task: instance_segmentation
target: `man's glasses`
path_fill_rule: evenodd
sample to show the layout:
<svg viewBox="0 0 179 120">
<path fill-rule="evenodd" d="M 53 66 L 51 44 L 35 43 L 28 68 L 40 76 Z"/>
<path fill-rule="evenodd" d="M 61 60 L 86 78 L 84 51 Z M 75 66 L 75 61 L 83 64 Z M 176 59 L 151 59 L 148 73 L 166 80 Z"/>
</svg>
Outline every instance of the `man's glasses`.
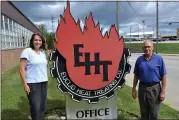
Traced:
<svg viewBox="0 0 179 120">
<path fill-rule="evenodd" d="M 144 46 L 144 48 L 151 48 L 151 46 Z"/>
</svg>

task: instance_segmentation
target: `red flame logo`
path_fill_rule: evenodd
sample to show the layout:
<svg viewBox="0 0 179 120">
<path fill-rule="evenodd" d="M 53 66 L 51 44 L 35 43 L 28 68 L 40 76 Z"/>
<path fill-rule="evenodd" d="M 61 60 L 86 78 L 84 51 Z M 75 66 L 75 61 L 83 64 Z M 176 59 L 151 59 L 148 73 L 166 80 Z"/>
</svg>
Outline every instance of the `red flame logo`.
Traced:
<svg viewBox="0 0 179 120">
<path fill-rule="evenodd" d="M 119 39 L 119 36 L 115 27 L 115 25 L 112 25 L 110 29 L 109 34 L 109 36 L 107 31 L 104 36 L 102 34 L 100 30 L 100 27 L 99 22 L 96 26 L 93 19 L 92 13 L 89 14 L 88 18 L 85 18 L 85 24 L 84 31 L 81 30 L 80 24 L 80 20 L 78 18 L 77 24 L 75 21 L 73 17 L 70 12 L 70 3 L 71 2 L 67 1 L 67 7 L 64 12 L 64 16 L 60 15 L 60 21 L 57 28 L 56 33 L 56 40 L 54 43 L 57 49 L 66 60 L 66 64 L 68 73 L 72 81 L 77 85 L 82 88 L 90 90 L 95 90 L 104 87 L 114 80 L 116 74 L 117 74 L 120 61 L 123 55 L 124 43 L 123 39 Z M 95 72 L 95 66 L 91 66 L 91 75 L 85 75 L 85 67 L 74 67 L 75 62 L 74 59 L 74 45 L 77 44 L 83 44 L 84 46 L 85 47 L 78 49 L 82 53 L 90 53 L 90 61 L 94 61 L 94 53 L 100 53 L 100 60 L 103 60 L 112 61 L 112 65 L 108 65 L 108 76 L 109 80 L 107 81 L 103 81 L 103 68 L 101 65 L 100 68 L 101 74 L 94 74 Z M 85 62 L 85 58 L 83 54 L 83 57 L 78 58 L 81 62 Z"/>
</svg>

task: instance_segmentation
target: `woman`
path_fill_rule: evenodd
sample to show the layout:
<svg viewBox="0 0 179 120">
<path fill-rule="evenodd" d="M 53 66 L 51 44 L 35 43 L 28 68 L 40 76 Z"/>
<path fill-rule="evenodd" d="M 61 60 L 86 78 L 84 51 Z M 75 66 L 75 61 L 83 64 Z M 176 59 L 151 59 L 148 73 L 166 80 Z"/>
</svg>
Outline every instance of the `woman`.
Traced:
<svg viewBox="0 0 179 120">
<path fill-rule="evenodd" d="M 47 94 L 48 77 L 47 76 L 47 57 L 45 53 L 46 47 L 46 43 L 42 35 L 38 33 L 34 33 L 36 34 L 33 34 L 30 40 L 30 47 L 23 50 L 20 57 L 20 74 L 25 92 L 26 92 L 29 101 L 31 116 L 32 120 L 42 120 L 45 114 L 45 110 Z"/>
</svg>

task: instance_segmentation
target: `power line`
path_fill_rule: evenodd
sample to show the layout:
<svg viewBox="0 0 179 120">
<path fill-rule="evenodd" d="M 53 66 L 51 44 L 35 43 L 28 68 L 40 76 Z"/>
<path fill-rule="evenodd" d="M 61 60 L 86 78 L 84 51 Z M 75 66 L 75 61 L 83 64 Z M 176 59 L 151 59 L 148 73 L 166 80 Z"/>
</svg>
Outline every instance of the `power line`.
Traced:
<svg viewBox="0 0 179 120">
<path fill-rule="evenodd" d="M 163 25 L 165 24 L 168 25 L 166 24 L 170 25 L 174 24 L 178 24 L 179 22 L 158 22 L 159 24 L 163 24 Z M 153 22 L 151 23 L 145 26 L 147 26 L 148 28 L 148 26 L 155 27 L 156 27 L 156 23 Z M 149 28 L 150 28 L 151 27 L 149 27 Z"/>
<path fill-rule="evenodd" d="M 170 18 L 178 18 L 179 16 L 166 16 L 164 17 L 160 17 L 157 19 L 161 19 Z M 148 18 L 147 22 L 148 21 L 151 21 L 156 18 Z"/>
<path fill-rule="evenodd" d="M 136 12 L 132 6 L 129 1 L 127 1 L 129 5 L 134 12 L 137 16 L 143 23 L 144 19 L 141 19 L 141 16 Z M 161 17 L 157 19 L 161 19 L 170 18 L 179 17 L 179 16 L 167 16 L 165 17 Z M 151 19 L 155 19 L 156 18 L 151 18 L 149 21 L 153 21 Z M 145 21 L 146 21 L 146 20 L 145 19 Z"/>
<path fill-rule="evenodd" d="M 129 1 L 127 1 L 129 5 L 132 9 L 134 12 L 142 22 L 143 23 L 144 19 L 143 21 L 137 12 L 136 12 L 132 6 Z"/>
<path fill-rule="evenodd" d="M 147 24 L 151 24 L 154 23 L 154 21 L 151 22 L 148 22 Z M 171 23 L 171 22 L 165 22 L 165 23 Z M 162 23 L 162 22 L 159 22 L 159 23 Z M 163 19 L 163 18 L 162 18 Z M 173 23 L 173 22 L 172 23 Z"/>
<path fill-rule="evenodd" d="M 136 12 L 132 6 L 129 1 L 127 1 L 129 5 L 137 16 L 139 18 L 143 24 L 143 38 L 145 38 L 144 32 L 145 20 L 142 20 L 138 13 Z"/>
<path fill-rule="evenodd" d="M 129 5 L 134 12 L 141 21 L 143 24 L 143 33 L 144 31 L 144 26 L 148 27 L 149 28 L 151 27 L 154 28 L 150 25 L 146 24 L 146 20 L 143 20 L 140 15 L 136 12 L 132 6 L 129 1 L 127 1 Z M 167 16 L 169 17 L 161 17 L 157 19 L 163 19 L 170 18 L 179 17 L 179 16 L 169 16 L 171 17 Z M 170 21 L 169 24 L 171 23 Z M 150 19 L 149 21 L 151 21 Z M 155 19 L 155 18 L 154 17 L 154 19 Z"/>
<path fill-rule="evenodd" d="M 142 22 L 143 24 L 143 35 L 144 33 L 144 26 L 146 26 L 146 27 L 154 29 L 155 28 L 153 27 L 158 25 L 154 25 L 154 26 L 151 24 L 152 25 L 146 24 L 145 20 L 143 20 L 140 16 L 134 9 L 130 3 L 131 2 L 127 1 L 129 5 L 133 11 Z M 159 17 L 161 18 L 157 17 L 157 19 L 163 19 L 170 18 L 179 17 L 179 16 L 169 16 L 171 17 L 167 16 L 169 17 Z M 170 26 L 172 23 L 172 22 L 169 22 L 168 23 Z M 173 23 L 179 23 L 177 22 L 173 22 Z M 149 21 L 151 21 L 150 19 Z"/>
</svg>

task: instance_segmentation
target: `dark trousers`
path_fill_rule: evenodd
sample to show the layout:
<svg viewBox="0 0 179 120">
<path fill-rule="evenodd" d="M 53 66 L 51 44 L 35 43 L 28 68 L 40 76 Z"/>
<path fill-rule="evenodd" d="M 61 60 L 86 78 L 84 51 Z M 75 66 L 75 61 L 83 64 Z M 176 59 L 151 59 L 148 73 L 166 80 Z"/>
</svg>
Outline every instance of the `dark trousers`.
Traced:
<svg viewBox="0 0 179 120">
<path fill-rule="evenodd" d="M 157 120 L 158 118 L 158 116 L 160 104 L 161 103 L 159 97 L 160 99 L 160 94 L 161 88 L 160 83 L 150 86 L 145 86 L 144 84 L 140 83 L 139 84 L 139 88 L 138 92 L 139 102 L 141 115 L 141 119 L 144 120 Z"/>
<path fill-rule="evenodd" d="M 46 105 L 47 91 L 48 82 L 42 82 L 40 83 L 28 83 L 30 90 L 31 91 L 29 95 L 28 96 L 29 103 L 30 107 L 31 116 L 32 120 L 42 120 L 45 114 Z"/>
</svg>

